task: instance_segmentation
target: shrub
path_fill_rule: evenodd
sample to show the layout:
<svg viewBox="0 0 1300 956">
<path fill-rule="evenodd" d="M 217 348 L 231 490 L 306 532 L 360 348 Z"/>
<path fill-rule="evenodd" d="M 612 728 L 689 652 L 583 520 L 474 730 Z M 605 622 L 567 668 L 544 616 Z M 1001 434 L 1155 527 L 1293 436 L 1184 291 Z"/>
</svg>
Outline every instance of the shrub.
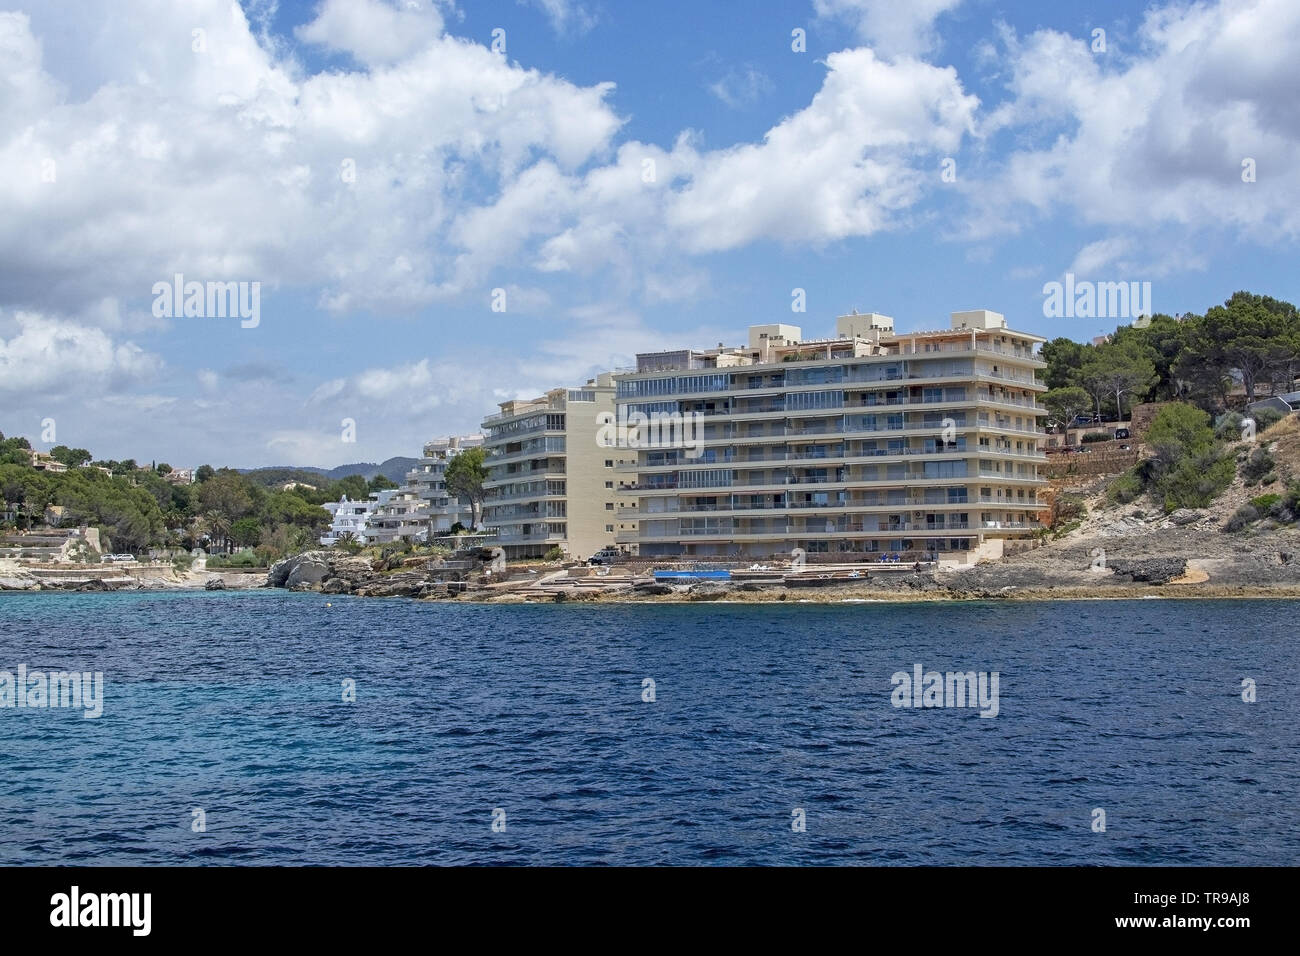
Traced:
<svg viewBox="0 0 1300 956">
<path fill-rule="evenodd" d="M 1269 510 L 1270 516 L 1282 522 L 1293 524 L 1300 513 L 1300 483 L 1293 482 L 1288 485 L 1286 492 L 1281 496 L 1281 500 L 1274 503 Z"/>
<path fill-rule="evenodd" d="M 228 555 L 218 555 L 210 556 L 207 561 L 207 566 L 211 568 L 254 568 L 266 566 L 264 561 L 254 550 L 247 550 Z"/>
<path fill-rule="evenodd" d="M 1283 496 L 1277 493 L 1269 493 L 1252 498 L 1249 503 L 1260 513 L 1267 513 L 1274 505 L 1282 500 Z"/>
<path fill-rule="evenodd" d="M 1240 507 L 1230 518 L 1225 527 L 1227 531 L 1232 532 L 1241 531 L 1260 517 L 1260 511 L 1252 504 L 1245 504 Z"/>
<path fill-rule="evenodd" d="M 1276 464 L 1274 458 L 1267 448 L 1261 446 L 1256 448 L 1247 457 L 1241 469 L 1242 477 L 1247 484 L 1255 484 L 1267 475 L 1273 472 Z"/>
<path fill-rule="evenodd" d="M 1081 443 L 1088 444 L 1113 440 L 1113 435 L 1106 432 L 1088 432 L 1083 435 L 1081 439 Z"/>
<path fill-rule="evenodd" d="M 1256 422 L 1256 426 L 1257 432 L 1265 430 L 1275 424 L 1283 418 L 1283 414 L 1275 409 L 1267 407 L 1263 407 L 1255 411 L 1251 416 Z"/>
<path fill-rule="evenodd" d="M 411 551 L 411 545 L 409 541 L 403 539 L 400 539 L 381 545 L 379 554 L 380 558 L 386 560 L 390 558 L 404 555 Z"/>
<path fill-rule="evenodd" d="M 1079 495 L 1061 494 L 1055 498 L 1053 505 L 1052 526 L 1054 528 L 1073 521 L 1080 521 L 1086 516 L 1087 512 L 1083 497 Z"/>
<path fill-rule="evenodd" d="M 1236 441 L 1241 439 L 1241 424 L 1244 416 L 1237 412 L 1226 412 L 1216 418 L 1214 424 L 1214 433 L 1216 438 L 1226 441 Z"/>
<path fill-rule="evenodd" d="M 557 561 L 563 559 L 564 553 L 562 549 L 558 546 L 553 546 L 544 554 L 544 560 L 549 561 Z"/>
<path fill-rule="evenodd" d="M 1167 513 L 1181 508 L 1204 508 L 1229 486 L 1236 474 L 1236 463 L 1232 456 L 1219 454 L 1212 450 L 1191 455 L 1181 460 L 1176 466 L 1157 481 L 1156 491 L 1162 499 Z"/>
<path fill-rule="evenodd" d="M 1107 488 L 1107 495 L 1109 499 L 1117 503 L 1124 504 L 1134 501 L 1143 494 L 1143 482 L 1135 470 L 1131 469 L 1112 481 Z"/>
</svg>

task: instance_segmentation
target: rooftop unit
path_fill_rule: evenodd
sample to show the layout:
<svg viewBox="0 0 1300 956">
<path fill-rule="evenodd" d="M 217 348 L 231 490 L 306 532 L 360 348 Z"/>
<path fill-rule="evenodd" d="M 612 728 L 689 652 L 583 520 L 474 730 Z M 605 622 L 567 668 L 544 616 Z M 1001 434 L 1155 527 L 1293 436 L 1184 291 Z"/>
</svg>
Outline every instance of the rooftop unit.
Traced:
<svg viewBox="0 0 1300 956">
<path fill-rule="evenodd" d="M 894 332 L 894 317 L 872 312 L 862 313 L 855 312 L 837 317 L 836 328 L 838 336 L 846 338 L 854 337 L 868 339 L 876 339 L 880 333 L 890 334 Z"/>
<path fill-rule="evenodd" d="M 951 326 L 953 330 L 968 329 L 987 330 L 1008 328 L 1004 314 L 982 309 L 976 310 L 958 311 L 951 313 Z"/>
</svg>

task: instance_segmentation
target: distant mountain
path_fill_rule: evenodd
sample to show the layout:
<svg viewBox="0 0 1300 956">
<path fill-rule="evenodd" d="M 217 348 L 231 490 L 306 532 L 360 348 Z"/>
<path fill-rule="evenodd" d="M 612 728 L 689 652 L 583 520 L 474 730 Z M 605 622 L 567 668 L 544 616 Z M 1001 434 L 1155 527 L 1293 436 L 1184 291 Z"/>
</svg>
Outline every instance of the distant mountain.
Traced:
<svg viewBox="0 0 1300 956">
<path fill-rule="evenodd" d="M 378 474 L 382 474 L 399 485 L 404 481 L 406 473 L 418 464 L 419 459 L 410 457 L 392 457 L 379 464 L 369 463 L 356 463 L 339 466 L 323 472 L 329 479 L 335 481 L 357 473 L 368 480 Z"/>
<path fill-rule="evenodd" d="M 351 475 L 360 475 L 368 481 L 376 475 L 381 474 L 398 484 L 403 483 L 406 473 L 418 463 L 418 459 L 407 457 L 392 457 L 381 463 L 364 462 L 347 464 L 328 469 L 311 466 L 272 466 L 254 469 L 240 469 L 249 479 L 263 486 L 272 487 L 292 481 L 297 481 L 319 486 L 328 481 L 336 481 Z"/>
</svg>

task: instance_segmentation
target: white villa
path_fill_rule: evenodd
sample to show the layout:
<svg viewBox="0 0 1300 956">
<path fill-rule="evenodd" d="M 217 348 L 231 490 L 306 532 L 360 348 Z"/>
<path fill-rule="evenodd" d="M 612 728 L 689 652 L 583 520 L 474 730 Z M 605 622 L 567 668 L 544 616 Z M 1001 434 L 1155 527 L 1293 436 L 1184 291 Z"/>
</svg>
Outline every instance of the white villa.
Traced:
<svg viewBox="0 0 1300 956">
<path fill-rule="evenodd" d="M 366 501 L 352 501 L 345 494 L 338 502 L 327 503 L 321 506 L 332 515 L 331 527 L 319 538 L 321 545 L 332 546 L 347 535 L 359 543 L 366 542 L 367 524 L 371 513 L 379 502 L 375 496 Z"/>
</svg>

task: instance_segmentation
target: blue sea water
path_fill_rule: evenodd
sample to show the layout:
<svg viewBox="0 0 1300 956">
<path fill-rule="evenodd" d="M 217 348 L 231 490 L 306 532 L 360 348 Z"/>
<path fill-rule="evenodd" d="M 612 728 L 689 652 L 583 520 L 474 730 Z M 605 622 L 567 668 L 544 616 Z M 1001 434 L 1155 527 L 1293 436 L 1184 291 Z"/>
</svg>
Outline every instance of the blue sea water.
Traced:
<svg viewBox="0 0 1300 956">
<path fill-rule="evenodd" d="M 482 606 L 260 592 L 0 595 L 0 669 L 102 670 L 106 703 L 98 720 L 69 709 L 0 709 L 0 864 L 1295 864 L 1300 858 L 1300 670 L 1295 627 L 1300 601 L 1175 601 L 1024 603 Z M 990 720 L 974 709 L 895 708 L 890 675 L 918 663 L 927 670 L 999 671 L 999 714 Z M 1241 699 L 1247 676 L 1257 683 L 1256 703 Z M 1093 832 L 1094 808 L 1106 812 L 1106 832 Z M 655 701 L 642 701 L 644 678 L 654 679 Z M 791 828 L 795 809 L 805 812 L 806 832 Z M 343 702 L 345 680 L 355 681 L 356 702 Z M 205 814 L 206 831 L 193 831 L 194 809 Z M 495 809 L 504 811 L 505 831 L 493 831 Z"/>
</svg>

